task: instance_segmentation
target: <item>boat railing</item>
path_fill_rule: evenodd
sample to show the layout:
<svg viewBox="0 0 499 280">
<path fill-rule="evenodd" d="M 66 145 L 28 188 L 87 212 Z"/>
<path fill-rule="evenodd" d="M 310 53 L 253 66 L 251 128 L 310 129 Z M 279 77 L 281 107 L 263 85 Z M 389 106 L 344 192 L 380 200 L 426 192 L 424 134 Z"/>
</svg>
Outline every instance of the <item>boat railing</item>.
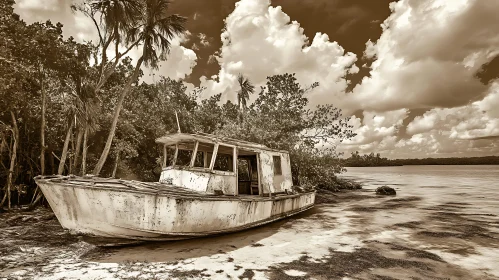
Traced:
<svg viewBox="0 0 499 280">
<path fill-rule="evenodd" d="M 231 171 L 225 171 L 213 169 L 202 167 L 179 166 L 178 166 L 170 166 L 162 168 L 162 171 L 175 170 L 180 170 L 196 172 L 209 173 L 218 175 L 229 176 L 235 176 L 236 174 L 235 172 Z"/>
</svg>

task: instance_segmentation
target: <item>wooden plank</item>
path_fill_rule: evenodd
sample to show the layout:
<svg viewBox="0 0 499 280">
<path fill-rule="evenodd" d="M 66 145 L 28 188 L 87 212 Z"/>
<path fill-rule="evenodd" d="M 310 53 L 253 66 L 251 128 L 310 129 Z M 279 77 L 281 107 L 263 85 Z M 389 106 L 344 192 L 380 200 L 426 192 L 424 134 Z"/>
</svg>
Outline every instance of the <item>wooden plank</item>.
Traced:
<svg viewBox="0 0 499 280">
<path fill-rule="evenodd" d="M 208 168 L 209 170 L 208 159 L 208 152 L 204 151 L 203 154 L 203 166 L 204 168 Z"/>
<path fill-rule="evenodd" d="M 237 148 L 235 147 L 233 147 L 233 172 L 235 173 L 236 179 L 235 194 L 236 196 L 239 195 L 238 188 L 238 176 L 237 155 Z"/>
<path fill-rule="evenodd" d="M 260 155 L 258 152 L 256 156 L 257 164 L 257 169 L 258 181 L 259 195 L 262 196 L 263 196 L 263 189 L 261 181 L 261 176 L 262 172 L 260 164 Z"/>
<path fill-rule="evenodd" d="M 177 165 L 176 164 L 178 154 L 179 148 L 177 143 L 175 146 L 175 151 L 173 160 L 172 165 L 173 166 Z"/>
<path fill-rule="evenodd" d="M 167 165 L 167 146 L 165 143 L 163 146 L 163 164 L 162 168 L 165 168 Z"/>
<path fill-rule="evenodd" d="M 262 150 L 283 153 L 289 153 L 283 150 L 273 149 L 261 144 L 240 140 L 208 134 L 200 133 L 195 134 L 181 133 L 177 133 L 175 134 L 170 134 L 156 139 L 156 143 L 163 143 L 172 144 L 179 143 L 187 141 L 199 141 L 206 142 L 214 144 L 217 143 L 221 143 L 227 146 L 235 146 L 243 148 L 252 150 L 258 152 Z"/>
<path fill-rule="evenodd" d="M 199 141 L 196 141 L 192 156 L 191 158 L 190 167 L 193 167 L 195 163 L 196 158 L 199 145 Z"/>
<path fill-rule="evenodd" d="M 217 154 L 219 145 L 218 143 L 216 144 L 215 145 L 213 153 L 210 164 L 210 170 L 213 170 Z"/>
</svg>

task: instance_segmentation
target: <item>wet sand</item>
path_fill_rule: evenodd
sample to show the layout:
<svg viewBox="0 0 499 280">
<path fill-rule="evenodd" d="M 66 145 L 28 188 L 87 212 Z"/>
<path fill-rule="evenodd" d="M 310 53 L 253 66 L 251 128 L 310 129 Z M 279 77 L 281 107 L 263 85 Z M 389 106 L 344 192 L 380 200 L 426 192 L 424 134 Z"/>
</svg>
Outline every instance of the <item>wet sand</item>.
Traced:
<svg viewBox="0 0 499 280">
<path fill-rule="evenodd" d="M 466 202 L 435 200 L 429 194 L 417 195 L 413 192 L 405 193 L 399 189 L 397 197 L 385 197 L 375 196 L 372 185 L 365 190 L 340 193 L 319 193 L 316 207 L 299 215 L 268 225 L 237 233 L 207 238 L 173 242 L 154 243 L 118 248 L 97 248 L 64 233 L 55 219 L 51 219 L 50 212 L 38 210 L 35 215 L 24 213 L 25 218 L 14 218 L 22 213 L 0 214 L 0 279 L 252 279 L 499 279 L 499 267 L 495 264 L 499 258 L 499 216 Z"/>
</svg>

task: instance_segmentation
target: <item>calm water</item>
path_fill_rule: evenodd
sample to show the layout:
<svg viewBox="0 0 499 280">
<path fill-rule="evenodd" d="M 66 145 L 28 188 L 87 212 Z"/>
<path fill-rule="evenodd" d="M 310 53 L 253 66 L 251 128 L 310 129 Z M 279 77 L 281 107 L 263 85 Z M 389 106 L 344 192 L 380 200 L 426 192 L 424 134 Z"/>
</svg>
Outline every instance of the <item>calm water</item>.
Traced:
<svg viewBox="0 0 499 280">
<path fill-rule="evenodd" d="M 349 167 L 347 172 L 342 177 L 353 179 L 363 183 L 363 188 L 373 190 L 381 185 L 386 185 L 396 188 L 398 196 L 413 196 L 415 195 L 424 197 L 427 204 L 437 204 L 447 202 L 463 202 L 472 204 L 471 209 L 479 210 L 495 214 L 499 214 L 499 165 L 461 165 L 457 166 L 447 165 L 440 166 L 436 165 L 431 166 L 406 166 L 384 167 Z"/>
<path fill-rule="evenodd" d="M 393 186 L 397 191 L 396 198 L 377 197 L 379 202 L 361 202 L 364 207 L 385 205 L 391 199 L 395 200 L 416 198 L 415 202 L 404 208 L 386 207 L 382 210 L 362 213 L 369 221 L 364 227 L 366 231 L 379 233 L 376 237 L 390 241 L 397 240 L 399 244 L 409 245 L 436 254 L 446 262 L 475 273 L 474 277 L 458 275 L 449 276 L 450 279 L 499 279 L 499 267 L 496 263 L 499 259 L 499 165 L 473 165 L 471 166 L 409 166 L 387 167 L 351 167 L 341 176 L 359 181 L 363 184 L 363 188 L 372 191 L 381 185 Z M 400 222 L 415 222 L 417 226 L 390 230 Z"/>
</svg>

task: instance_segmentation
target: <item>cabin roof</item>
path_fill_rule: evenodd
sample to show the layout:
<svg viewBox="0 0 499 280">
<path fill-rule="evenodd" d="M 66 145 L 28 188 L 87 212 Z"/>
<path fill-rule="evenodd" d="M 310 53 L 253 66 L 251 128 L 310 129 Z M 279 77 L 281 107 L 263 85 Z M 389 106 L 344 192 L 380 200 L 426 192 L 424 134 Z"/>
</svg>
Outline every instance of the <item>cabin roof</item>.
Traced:
<svg viewBox="0 0 499 280">
<path fill-rule="evenodd" d="M 242 148 L 246 148 L 256 150 L 264 150 L 277 152 L 282 153 L 289 153 L 283 150 L 273 149 L 261 144 L 225 137 L 218 136 L 210 134 L 202 133 L 191 134 L 187 133 L 175 133 L 173 134 L 168 134 L 162 137 L 156 139 L 156 143 L 159 143 L 168 145 L 172 145 L 183 142 L 193 142 L 197 141 L 211 143 L 225 144 Z"/>
</svg>

